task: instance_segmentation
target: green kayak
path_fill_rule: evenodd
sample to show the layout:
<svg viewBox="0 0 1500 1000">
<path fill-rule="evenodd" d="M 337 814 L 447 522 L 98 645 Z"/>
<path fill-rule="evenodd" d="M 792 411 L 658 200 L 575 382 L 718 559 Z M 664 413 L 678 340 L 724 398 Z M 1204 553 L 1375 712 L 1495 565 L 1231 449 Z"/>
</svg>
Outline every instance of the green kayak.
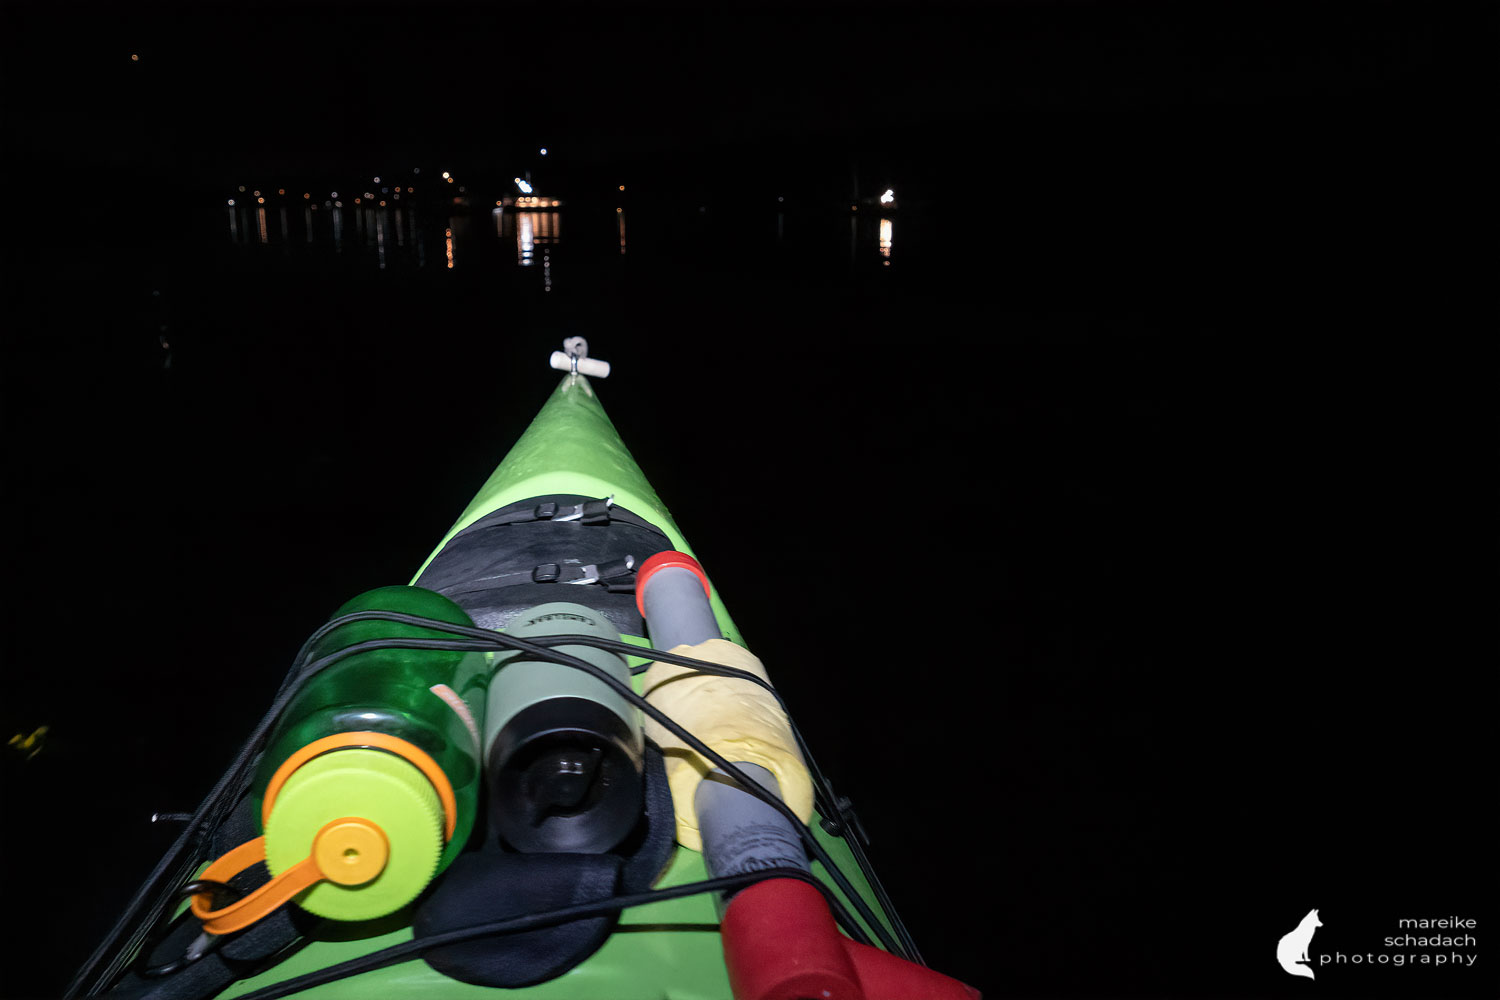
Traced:
<svg viewBox="0 0 1500 1000">
<path fill-rule="evenodd" d="M 692 549 L 622 441 L 584 372 L 600 366 L 572 343 L 570 371 L 407 586 L 382 588 L 348 602 L 308 641 L 264 721 L 71 986 L 69 996 L 167 997 L 529 997 L 574 1000 L 737 1000 L 979 996 L 973 989 L 926 968 L 869 865 L 851 814 L 830 789 Z"/>
</svg>

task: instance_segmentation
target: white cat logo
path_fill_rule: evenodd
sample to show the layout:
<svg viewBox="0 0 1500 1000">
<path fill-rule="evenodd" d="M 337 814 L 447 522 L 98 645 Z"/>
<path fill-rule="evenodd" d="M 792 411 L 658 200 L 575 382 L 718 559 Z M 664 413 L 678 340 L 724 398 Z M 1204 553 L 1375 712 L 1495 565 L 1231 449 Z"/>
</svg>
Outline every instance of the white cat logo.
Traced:
<svg viewBox="0 0 1500 1000">
<path fill-rule="evenodd" d="M 1292 975 L 1315 978 L 1313 971 L 1307 964 L 1308 960 L 1307 950 L 1316 928 L 1322 926 L 1317 909 L 1313 909 L 1305 916 L 1294 930 L 1282 937 L 1278 943 L 1276 953 L 1277 961 L 1283 970 Z"/>
</svg>

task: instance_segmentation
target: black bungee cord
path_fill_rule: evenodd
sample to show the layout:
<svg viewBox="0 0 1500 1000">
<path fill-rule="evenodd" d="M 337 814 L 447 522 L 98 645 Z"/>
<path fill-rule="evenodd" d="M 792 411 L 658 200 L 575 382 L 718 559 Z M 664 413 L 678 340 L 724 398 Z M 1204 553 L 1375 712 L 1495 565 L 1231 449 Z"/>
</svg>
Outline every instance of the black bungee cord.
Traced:
<svg viewBox="0 0 1500 1000">
<path fill-rule="evenodd" d="M 609 686 L 735 780 L 741 787 L 780 812 L 798 831 L 810 855 L 822 865 L 887 950 L 913 960 L 921 961 L 899 919 L 895 917 L 882 888 L 876 891 L 903 941 L 896 942 L 811 832 L 780 798 L 768 791 L 671 719 L 631 688 L 589 662 L 549 649 L 555 645 L 591 645 L 595 642 L 577 642 L 574 635 L 544 637 L 546 641 L 524 640 L 501 632 L 443 622 L 399 612 L 368 611 L 354 613 L 346 619 L 383 620 L 462 635 L 509 650 L 523 651 L 552 662 L 583 670 Z M 753 674 L 707 661 L 610 640 L 596 640 L 628 655 L 645 656 L 692 667 L 707 673 L 746 679 L 770 691 L 785 711 L 785 705 L 775 688 Z M 860 851 L 854 855 L 872 889 L 879 884 Z M 823 778 L 828 804 L 838 816 L 836 801 Z M 308 667 L 309 674 L 322 667 L 321 661 Z M 806 747 L 795 727 L 791 725 L 801 747 Z M 852 936 L 858 931 L 856 926 L 845 926 Z M 862 935 L 855 939 L 869 943 Z"/>
<path fill-rule="evenodd" d="M 242 995 L 239 1000 L 271 1000 L 409 959 L 425 951 L 497 934 L 521 932 L 568 921 L 603 915 L 632 907 L 704 893 L 744 888 L 768 879 L 793 878 L 806 882 L 819 890 L 832 906 L 835 902 L 831 890 L 812 875 L 795 868 L 773 868 L 760 871 L 721 877 L 572 905 L 538 913 L 522 915 L 456 929 L 397 944 Z"/>
<path fill-rule="evenodd" d="M 471 641 L 406 637 L 368 640 L 329 654 L 308 665 L 301 674 L 305 679 L 345 657 L 380 648 L 404 648 L 464 651 L 514 650 L 586 672 L 611 688 L 734 779 L 744 788 L 782 814 L 799 833 L 810 855 L 821 863 L 859 914 L 890 951 L 901 954 L 901 949 L 811 832 L 781 799 L 752 780 L 735 766 L 625 684 L 592 663 L 513 636 L 398 613 L 358 612 L 366 620 L 379 619 L 475 636 Z M 836 912 L 848 932 L 863 944 L 870 940 L 841 907 Z M 719 665 L 710 665 L 719 670 L 726 669 Z"/>
<path fill-rule="evenodd" d="M 308 679 L 344 658 L 379 649 L 403 648 L 471 652 L 519 651 L 591 674 L 724 771 L 747 791 L 782 813 L 800 833 L 805 845 L 889 951 L 920 962 L 921 958 L 864 855 L 852 838 L 844 838 L 901 940 L 898 945 L 826 851 L 788 806 L 624 684 L 591 663 L 551 649 L 554 645 L 586 645 L 689 667 L 701 672 L 747 680 L 770 691 L 785 710 L 780 693 L 771 684 L 746 671 L 643 646 L 586 636 L 551 636 L 527 641 L 501 632 L 390 611 L 371 610 L 351 613 L 324 623 L 305 640 L 272 703 L 229 767 L 128 905 L 125 912 L 71 983 L 64 998 L 74 998 L 92 976 L 88 995 L 94 995 L 128 965 L 166 910 L 192 883 L 164 895 L 159 888 L 178 861 L 174 882 L 180 883 L 198 863 L 196 855 L 181 861 L 189 846 L 200 846 L 244 790 L 249 771 L 276 721 Z M 391 637 L 361 641 L 307 663 L 315 642 L 341 626 L 377 619 L 467 637 L 463 639 Z M 842 835 L 842 814 L 822 772 L 816 766 L 796 725 L 787 717 L 825 807 L 823 812 L 838 817 Z M 837 921 L 853 939 L 869 945 L 869 938 L 832 891 L 810 875 L 795 873 L 822 890 Z M 716 879 L 653 891 L 645 902 L 715 890 Z M 131 917 L 137 917 L 153 891 L 158 897 L 123 948 L 113 948 Z M 503 930 L 467 928 L 449 933 L 482 936 Z M 96 977 L 92 973 L 111 951 L 113 956 L 104 972 Z M 773 871 L 760 873 L 754 882 L 777 874 Z M 261 995 L 262 991 L 250 996 L 262 1000 L 281 993 Z"/>
</svg>

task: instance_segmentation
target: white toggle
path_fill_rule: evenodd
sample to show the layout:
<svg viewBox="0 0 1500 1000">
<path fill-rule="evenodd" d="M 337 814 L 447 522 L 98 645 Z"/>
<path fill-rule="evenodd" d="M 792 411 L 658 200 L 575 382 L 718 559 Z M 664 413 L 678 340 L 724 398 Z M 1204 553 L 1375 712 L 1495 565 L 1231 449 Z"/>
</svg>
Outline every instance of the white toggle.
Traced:
<svg viewBox="0 0 1500 1000">
<path fill-rule="evenodd" d="M 550 366 L 555 369 L 563 371 L 574 371 L 585 376 L 603 378 L 609 376 L 611 368 L 609 362 L 583 357 L 571 356 L 561 351 L 554 351 L 550 358 Z"/>
</svg>

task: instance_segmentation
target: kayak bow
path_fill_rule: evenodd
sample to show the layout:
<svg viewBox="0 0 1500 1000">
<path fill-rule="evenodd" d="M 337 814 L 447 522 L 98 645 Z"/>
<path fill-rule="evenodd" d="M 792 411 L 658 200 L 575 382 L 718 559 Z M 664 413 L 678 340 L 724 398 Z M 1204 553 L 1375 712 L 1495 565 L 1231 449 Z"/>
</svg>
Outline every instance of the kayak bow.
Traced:
<svg viewBox="0 0 1500 1000">
<path fill-rule="evenodd" d="M 970 987 L 926 969 L 869 866 L 847 804 L 831 791 L 683 535 L 620 438 L 583 370 L 608 371 L 573 339 L 557 389 L 405 588 L 381 588 L 350 602 L 310 640 L 267 718 L 69 992 L 136 997 L 485 997 L 504 987 L 531 997 L 588 1000 L 978 997 Z"/>
</svg>

